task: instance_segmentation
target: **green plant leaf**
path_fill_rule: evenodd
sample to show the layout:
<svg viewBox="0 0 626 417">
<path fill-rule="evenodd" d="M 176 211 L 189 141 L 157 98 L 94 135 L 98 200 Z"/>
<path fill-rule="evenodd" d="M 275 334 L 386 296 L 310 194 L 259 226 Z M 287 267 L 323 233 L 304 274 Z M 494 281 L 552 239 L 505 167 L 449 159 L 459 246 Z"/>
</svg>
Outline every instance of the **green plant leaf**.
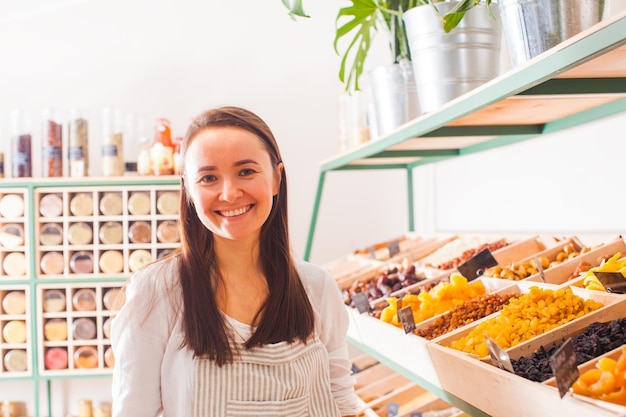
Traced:
<svg viewBox="0 0 626 417">
<path fill-rule="evenodd" d="M 307 15 L 303 8 L 302 0 L 282 0 L 282 2 L 289 11 L 289 15 L 293 18 L 297 16 L 301 17 L 305 17 L 307 18 L 311 16 Z"/>
<path fill-rule="evenodd" d="M 456 27 L 463 18 L 466 12 L 474 7 L 479 5 L 483 1 L 486 3 L 490 17 L 495 20 L 495 16 L 493 12 L 489 6 L 490 6 L 492 0 L 461 0 L 454 8 L 443 17 L 443 27 L 445 32 L 449 32 Z"/>
<path fill-rule="evenodd" d="M 355 91 L 359 90 L 359 86 L 358 81 L 363 71 L 364 63 L 370 47 L 372 37 L 376 31 L 377 16 L 378 4 L 373 0 L 350 0 L 352 4 L 339 10 L 336 20 L 336 25 L 339 25 L 339 20 L 347 16 L 347 21 L 336 29 L 336 36 L 334 42 L 334 48 L 337 54 L 340 54 L 338 47 L 339 40 L 352 33 L 354 36 L 345 51 L 342 58 L 339 74 L 339 78 L 346 86 L 348 91 Z M 352 52 L 352 63 L 346 77 L 346 68 Z"/>
</svg>

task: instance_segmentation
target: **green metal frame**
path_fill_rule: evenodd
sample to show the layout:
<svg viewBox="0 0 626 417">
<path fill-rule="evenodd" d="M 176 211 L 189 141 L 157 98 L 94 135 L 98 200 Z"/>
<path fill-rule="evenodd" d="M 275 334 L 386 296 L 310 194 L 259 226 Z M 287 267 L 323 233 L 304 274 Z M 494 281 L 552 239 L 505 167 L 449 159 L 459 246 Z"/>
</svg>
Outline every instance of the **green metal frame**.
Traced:
<svg viewBox="0 0 626 417">
<path fill-rule="evenodd" d="M 35 178 L 9 179 L 0 180 L 0 188 L 8 189 L 13 188 L 26 189 L 28 198 L 28 216 L 26 220 L 31 228 L 35 226 L 35 189 L 66 187 L 130 186 L 179 185 L 179 179 L 174 177 L 116 177 L 114 178 L 85 178 L 81 179 L 71 178 L 60 178 L 53 180 Z M 33 380 L 33 399 L 35 416 L 40 416 L 40 381 L 46 381 L 47 405 L 47 415 L 52 416 L 52 404 L 51 381 L 59 379 L 91 378 L 110 377 L 110 373 L 82 375 L 40 375 L 39 371 L 37 330 L 38 326 L 36 314 L 31 312 L 30 336 L 31 340 L 31 359 L 32 363 L 31 376 L 9 377 L 0 378 L 0 383 L 13 380 Z M 30 306 L 36 306 L 36 293 L 37 285 L 42 284 L 83 283 L 93 282 L 94 278 L 50 279 L 36 279 L 37 262 L 34 256 L 30 256 L 30 278 L 19 280 L 0 280 L 0 288 L 5 285 L 28 284 L 30 295 Z M 124 282 L 128 278 L 116 278 L 98 277 L 97 282 Z M 36 245 L 34 239 L 29 239 L 28 246 L 31 254 L 36 254 Z"/>
</svg>

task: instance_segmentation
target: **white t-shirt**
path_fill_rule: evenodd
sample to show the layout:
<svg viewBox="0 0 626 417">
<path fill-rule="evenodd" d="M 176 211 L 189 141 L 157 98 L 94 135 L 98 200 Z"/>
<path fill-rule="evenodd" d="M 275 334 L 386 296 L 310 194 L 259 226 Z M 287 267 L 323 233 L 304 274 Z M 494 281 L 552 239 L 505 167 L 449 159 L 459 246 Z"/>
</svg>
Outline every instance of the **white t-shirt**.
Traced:
<svg viewBox="0 0 626 417">
<path fill-rule="evenodd" d="M 177 258 L 169 258 L 142 269 L 133 275 L 126 291 L 126 303 L 114 319 L 111 328 L 111 340 L 116 361 L 113 377 L 113 417 L 184 417 L 192 415 L 194 388 L 194 364 L 192 352 L 186 348 L 180 348 L 183 338 L 181 326 L 182 295 L 178 283 Z M 354 390 L 354 381 L 347 349 L 346 336 L 348 317 L 336 284 L 328 272 L 317 266 L 298 260 L 296 265 L 312 305 L 315 319 L 315 332 L 328 352 L 331 390 L 342 415 L 356 414 L 359 406 Z M 238 329 L 245 330 L 245 324 Z"/>
</svg>

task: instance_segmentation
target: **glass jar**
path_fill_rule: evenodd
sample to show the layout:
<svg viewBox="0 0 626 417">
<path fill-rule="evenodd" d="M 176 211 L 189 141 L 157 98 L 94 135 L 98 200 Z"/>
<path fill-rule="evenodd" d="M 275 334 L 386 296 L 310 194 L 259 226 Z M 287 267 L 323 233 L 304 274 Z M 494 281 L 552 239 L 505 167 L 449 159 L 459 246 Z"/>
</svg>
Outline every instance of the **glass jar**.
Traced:
<svg viewBox="0 0 626 417">
<path fill-rule="evenodd" d="M 68 127 L 68 149 L 69 175 L 72 177 L 84 177 L 88 176 L 89 166 L 89 153 L 88 122 L 84 115 L 84 111 L 73 109 L 70 112 L 70 119 Z"/>
<path fill-rule="evenodd" d="M 124 174 L 123 145 L 123 136 L 121 110 L 107 107 L 103 109 L 102 120 L 103 135 L 101 152 L 102 160 L 102 170 L 104 176 L 120 176 Z"/>
<path fill-rule="evenodd" d="M 29 115 L 24 110 L 16 109 L 11 112 L 11 170 L 13 178 L 28 177 L 32 177 L 32 151 L 31 147 L 32 137 Z"/>
<path fill-rule="evenodd" d="M 42 114 L 42 177 L 63 177 L 63 151 L 62 128 L 61 117 L 58 111 L 53 109 L 45 109 Z"/>
</svg>

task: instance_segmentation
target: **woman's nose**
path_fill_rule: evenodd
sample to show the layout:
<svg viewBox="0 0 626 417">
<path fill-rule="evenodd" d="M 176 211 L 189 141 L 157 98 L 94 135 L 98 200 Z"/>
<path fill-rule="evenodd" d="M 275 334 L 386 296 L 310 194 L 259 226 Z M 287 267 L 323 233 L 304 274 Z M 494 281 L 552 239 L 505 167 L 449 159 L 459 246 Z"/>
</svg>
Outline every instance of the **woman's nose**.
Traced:
<svg viewBox="0 0 626 417">
<path fill-rule="evenodd" d="M 243 194 L 236 180 L 225 179 L 223 182 L 222 189 L 220 195 L 220 200 L 228 202 L 233 202 Z"/>
</svg>

